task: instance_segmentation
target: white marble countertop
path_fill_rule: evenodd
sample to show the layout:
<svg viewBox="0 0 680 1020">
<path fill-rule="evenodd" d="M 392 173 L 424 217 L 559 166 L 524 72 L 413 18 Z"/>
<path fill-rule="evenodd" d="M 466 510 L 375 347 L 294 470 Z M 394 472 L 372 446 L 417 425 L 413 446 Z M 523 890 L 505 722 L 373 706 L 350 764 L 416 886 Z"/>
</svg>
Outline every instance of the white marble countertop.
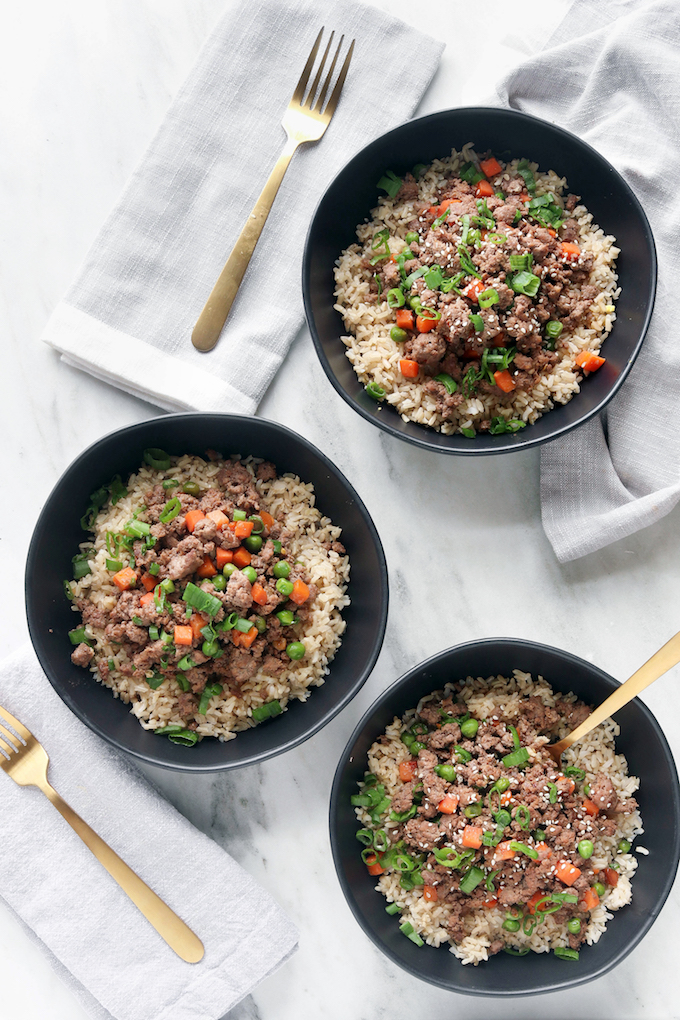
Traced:
<svg viewBox="0 0 680 1020">
<path fill-rule="evenodd" d="M 574 564 L 559 566 L 541 529 L 537 450 L 495 458 L 457 459 L 422 452 L 377 430 L 355 413 L 330 389 L 303 329 L 259 412 L 300 431 L 335 460 L 361 494 L 382 536 L 390 570 L 391 606 L 385 645 L 373 674 L 353 703 L 323 731 L 293 752 L 264 764 L 212 778 L 153 773 L 153 778 L 183 813 L 224 847 L 274 895 L 302 931 L 299 952 L 230 1014 L 230 1020 L 273 1020 L 422 1017 L 480 1008 L 488 1019 L 524 1017 L 528 1004 L 524 1000 L 472 1002 L 419 982 L 394 966 L 373 947 L 353 919 L 336 880 L 329 849 L 327 806 L 335 764 L 356 722 L 376 696 L 409 666 L 451 644 L 488 635 L 522 636 L 570 649 L 623 680 L 678 629 L 677 603 L 680 554 L 678 510 L 653 527 Z M 3 358 L 2 430 L 6 460 L 0 548 L 4 623 L 0 636 L 3 655 L 28 640 L 21 592 L 26 551 L 40 507 L 62 470 L 85 446 L 113 428 L 151 416 L 156 409 L 64 365 L 37 338 L 223 8 L 222 0 L 59 0 L 25 0 L 5 10 L 0 47 L 0 121 L 4 152 L 0 177 Z M 680 1016 L 676 990 L 680 898 L 678 884 L 647 938 L 617 970 L 586 987 L 541 998 L 540 1013 L 549 1020 L 572 1016 L 645 1020 Z M 29 1020 L 85 1020 L 86 1015 L 9 913 L 0 905 L 1 1014 Z M 470 49 L 480 38 L 479 8 L 456 5 L 455 13 L 434 12 L 448 51 L 419 112 L 479 102 L 478 85 L 470 74 Z M 484 38 L 491 64 L 499 75 L 527 51 L 527 40 L 502 38 L 502 0 L 485 0 Z M 644 694 L 680 758 L 680 718 L 677 670 Z M 422 27 L 421 13 L 405 0 L 380 0 L 380 6 Z M 556 23 L 567 0 L 552 0 L 540 6 L 540 27 L 545 34 Z M 414 550 L 404 523 L 416 516 L 427 539 Z M 446 582 L 435 612 L 427 594 L 434 576 Z"/>
</svg>

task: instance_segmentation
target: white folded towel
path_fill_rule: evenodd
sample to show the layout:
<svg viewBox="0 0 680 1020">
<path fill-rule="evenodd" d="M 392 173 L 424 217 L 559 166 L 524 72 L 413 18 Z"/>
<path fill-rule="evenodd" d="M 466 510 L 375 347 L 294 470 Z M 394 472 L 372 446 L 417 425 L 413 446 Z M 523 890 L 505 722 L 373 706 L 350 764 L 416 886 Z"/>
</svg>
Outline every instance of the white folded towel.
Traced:
<svg viewBox="0 0 680 1020">
<path fill-rule="evenodd" d="M 674 0 L 576 0 L 544 50 L 515 69 L 498 88 L 498 102 L 557 123 L 589 142 L 617 168 L 638 196 L 650 221 L 657 246 L 659 281 L 653 318 L 640 354 L 629 377 L 604 414 L 562 438 L 543 447 L 541 458 L 541 491 L 543 526 L 559 560 L 569 561 L 606 546 L 658 521 L 677 505 L 680 495 L 680 447 L 678 366 L 680 362 L 680 328 L 676 306 L 675 283 L 680 277 L 680 209 L 673 173 L 680 160 L 680 5 Z"/>
<path fill-rule="evenodd" d="M 0 664 L 0 705 L 22 722 L 44 746 L 50 758 L 48 779 L 62 797 L 194 931 L 205 946 L 205 957 L 197 964 L 187 964 L 174 954 L 40 791 L 20 786 L 0 771 L 0 811 L 3 820 L 0 847 L 0 895 L 81 1003 L 98 1020 L 217 1020 L 280 966 L 297 947 L 297 931 L 268 894 L 214 842 L 194 828 L 147 781 L 132 764 L 84 726 L 56 695 L 31 650 L 25 648 Z"/>
<path fill-rule="evenodd" d="M 66 361 L 168 410 L 191 409 L 253 413 L 303 322 L 300 279 L 303 245 L 314 208 L 330 181 L 352 155 L 372 139 L 413 114 L 435 71 L 444 45 L 376 9 L 346 0 L 264 0 L 256 3 L 231 2 L 118 203 L 94 243 L 74 284 L 55 310 L 41 338 L 61 352 Z M 293 157 L 217 348 L 205 355 L 193 349 L 190 338 L 193 326 L 286 140 L 281 120 L 321 25 L 346 41 L 356 38 L 356 47 L 340 101 L 329 128 L 319 142 L 302 146 Z"/>
</svg>

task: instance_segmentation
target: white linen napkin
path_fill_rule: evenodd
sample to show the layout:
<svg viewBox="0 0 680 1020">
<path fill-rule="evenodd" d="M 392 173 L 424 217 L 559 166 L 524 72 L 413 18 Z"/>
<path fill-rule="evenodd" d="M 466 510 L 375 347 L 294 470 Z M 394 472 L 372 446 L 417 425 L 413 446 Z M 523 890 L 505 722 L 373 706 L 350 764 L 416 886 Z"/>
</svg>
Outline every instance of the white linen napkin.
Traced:
<svg viewBox="0 0 680 1020">
<path fill-rule="evenodd" d="M 17 785 L 0 771 L 0 811 L 3 817 L 0 843 L 0 896 L 22 923 L 31 939 L 42 947 L 56 971 L 96 1020 L 217 1020 L 287 959 L 297 946 L 297 931 L 270 896 L 214 842 L 197 830 L 156 791 L 132 764 L 84 726 L 55 694 L 31 650 L 25 648 L 0 664 L 0 702 L 42 742 L 50 758 L 48 779 L 63 798 L 192 929 L 205 945 L 205 957 L 197 964 L 186 964 L 169 948 L 41 792 Z"/>
<path fill-rule="evenodd" d="M 674 175 L 680 159 L 680 3 L 670 0 L 576 0 L 544 50 L 511 72 L 498 88 L 497 97 L 502 104 L 556 122 L 589 142 L 619 170 L 640 199 L 653 227 L 659 263 L 659 281 L 653 318 L 640 354 L 627 381 L 602 416 L 541 449 L 541 495 L 543 526 L 559 560 L 569 561 L 606 546 L 656 522 L 672 510 L 680 498 L 680 448 L 678 368 L 680 364 L 680 334 L 675 287 L 680 274 L 680 204 Z"/>
<path fill-rule="evenodd" d="M 305 235 L 317 202 L 336 173 L 365 143 L 411 115 L 432 78 L 444 46 L 385 13 L 348 0 L 261 0 L 255 3 L 235 0 L 217 26 L 118 203 L 94 243 L 75 282 L 55 310 L 42 335 L 70 363 L 166 409 L 253 413 L 303 322 L 300 274 Z M 333 120 L 320 142 L 304 145 L 295 153 L 217 347 L 207 355 L 194 350 L 190 338 L 194 324 L 286 140 L 280 122 L 322 24 L 325 44 L 331 29 L 345 35 L 344 58 L 349 40 L 357 38 L 351 65 Z"/>
</svg>

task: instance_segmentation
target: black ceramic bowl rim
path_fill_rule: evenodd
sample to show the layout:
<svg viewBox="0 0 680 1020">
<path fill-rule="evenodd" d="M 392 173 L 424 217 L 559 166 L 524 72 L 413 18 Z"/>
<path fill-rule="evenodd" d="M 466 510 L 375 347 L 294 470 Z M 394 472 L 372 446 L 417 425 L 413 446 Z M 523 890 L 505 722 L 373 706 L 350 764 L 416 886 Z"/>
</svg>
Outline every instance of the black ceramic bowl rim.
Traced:
<svg viewBox="0 0 680 1020">
<path fill-rule="evenodd" d="M 667 874 L 653 905 L 632 935 L 616 953 L 612 953 L 600 966 L 594 966 L 584 953 L 606 943 L 608 932 L 603 933 L 601 942 L 592 947 L 585 946 L 580 961 L 576 964 L 560 961 L 565 967 L 563 980 L 528 983 L 526 987 L 495 987 L 490 990 L 484 987 L 485 968 L 491 967 L 503 954 L 477 966 L 465 965 L 447 951 L 446 946 L 413 948 L 406 938 L 397 942 L 400 954 L 392 950 L 374 929 L 360 905 L 345 870 L 348 855 L 340 850 L 341 840 L 348 835 L 349 821 L 346 773 L 351 770 L 360 775 L 365 771 L 365 754 L 360 754 L 356 745 L 360 740 L 368 746 L 381 734 L 372 728 L 364 740 L 364 733 L 372 718 L 400 699 L 412 682 L 428 674 L 440 664 L 468 652 L 476 654 L 494 645 L 514 662 L 516 656 L 528 652 L 568 667 L 582 669 L 613 691 L 620 686 L 619 682 L 591 663 L 563 650 L 528 640 L 508 638 L 487 638 L 451 646 L 410 669 L 373 702 L 356 726 L 339 760 L 332 787 L 329 816 L 331 848 L 337 875 L 346 900 L 357 921 L 371 941 L 397 965 L 419 979 L 451 991 L 478 996 L 507 997 L 548 993 L 580 985 L 602 976 L 619 964 L 639 943 L 656 919 L 672 887 L 680 859 L 680 790 L 677 772 L 671 750 L 656 719 L 644 703 L 637 698 L 621 711 L 634 707 L 654 732 L 672 787 L 669 791 L 669 816 L 672 822 L 663 833 L 668 842 Z M 441 953 L 450 958 L 452 977 L 444 979 L 425 973 L 417 966 L 422 952 Z M 455 978 L 462 971 L 475 976 L 479 983 L 478 987 L 465 986 Z M 530 954 L 515 963 L 521 964 L 552 958 L 554 954 Z M 396 928 L 397 918 L 380 914 L 390 923 Z M 460 678 L 453 665 L 449 680 Z M 356 842 L 356 858 L 360 860 L 360 844 Z M 381 896 L 370 882 L 374 897 Z M 634 902 L 636 876 L 632 878 Z M 361 880 L 367 873 L 361 864 Z M 401 955 L 401 949 L 408 953 L 409 959 Z M 414 706 L 424 692 L 412 701 Z M 358 823 L 353 820 L 352 835 Z M 558 690 L 568 690 L 567 686 L 560 685 Z M 616 913 L 608 925 L 615 924 Z M 390 721 L 395 712 L 390 710 Z"/>
<path fill-rule="evenodd" d="M 639 353 L 651 320 L 657 284 L 657 262 L 655 245 L 650 225 L 643 208 L 631 188 L 615 168 L 593 147 L 567 130 L 537 117 L 507 108 L 461 107 L 441 111 L 405 122 L 375 139 L 357 153 L 335 177 L 317 205 L 306 237 L 302 274 L 303 299 L 307 321 L 316 351 L 324 371 L 338 394 L 367 421 L 393 436 L 417 446 L 439 453 L 467 456 L 492 455 L 525 449 L 551 441 L 575 429 L 602 412 L 624 383 Z M 362 399 L 363 387 L 355 375 L 351 394 L 337 378 L 316 324 L 311 278 L 316 264 L 312 248 L 317 219 L 323 210 L 327 196 L 344 176 L 352 173 L 352 168 L 375 150 L 379 150 L 404 133 L 425 125 L 435 133 L 440 124 L 455 115 L 472 115 L 481 119 L 502 115 L 517 125 L 528 125 L 550 132 L 583 158 L 600 166 L 626 197 L 641 226 L 649 257 L 648 276 L 644 284 L 648 289 L 645 313 L 639 329 L 639 336 L 620 372 L 608 389 L 592 407 L 573 420 L 555 424 L 555 413 L 576 402 L 581 394 L 576 393 L 566 405 L 556 405 L 531 426 L 516 433 L 497 436 L 481 433 L 472 441 L 459 434 L 448 436 L 415 422 L 403 423 L 396 412 L 387 407 L 388 414 L 380 414 L 381 406 L 367 398 Z M 347 331 L 339 325 L 336 343 L 341 344 L 340 334 Z M 607 342 L 617 335 L 615 323 Z M 368 216 L 370 204 L 364 212 Z"/>
<path fill-rule="evenodd" d="M 288 751 L 314 735 L 351 701 L 371 673 L 383 643 L 388 611 L 388 573 L 382 543 L 369 513 L 354 488 L 331 460 L 303 436 L 276 422 L 246 415 L 195 412 L 163 415 L 112 431 L 90 445 L 75 458 L 56 483 L 39 516 L 30 543 L 25 575 L 25 593 L 29 634 L 38 659 L 53 688 L 75 715 L 100 737 L 120 750 L 148 764 L 180 772 L 215 772 L 254 764 Z M 209 423 L 226 428 L 253 427 L 285 440 L 315 459 L 344 491 L 347 506 L 356 508 L 366 530 L 366 536 L 376 560 L 376 597 L 378 601 L 371 641 L 367 641 L 363 667 L 324 713 L 313 722 L 300 712 L 299 730 L 272 748 L 246 754 L 243 738 L 261 731 L 261 726 L 241 732 L 234 740 L 223 742 L 212 740 L 207 743 L 233 755 L 239 751 L 239 758 L 202 764 L 191 760 L 190 754 L 205 745 L 205 740 L 193 748 L 179 748 L 143 729 L 124 705 L 127 715 L 142 734 L 159 743 L 149 745 L 149 750 L 132 747 L 84 711 L 68 679 L 59 677 L 62 656 L 50 651 L 47 625 L 36 599 L 37 584 L 44 584 L 40 548 L 48 534 L 53 535 L 53 511 L 64 492 L 68 491 L 84 460 L 101 455 L 109 464 L 116 455 L 116 447 L 139 434 L 148 438 L 139 440 L 139 449 L 161 445 L 150 438 L 158 431 L 160 439 L 173 424 Z M 342 643 L 323 686 L 313 689 L 308 703 L 293 703 L 292 709 L 314 706 L 314 695 L 326 690 L 343 647 Z M 124 704 L 92 679 L 92 687 L 115 706 Z M 276 725 L 292 715 L 290 710 L 266 726 L 274 734 Z M 63 658 L 70 666 L 70 645 L 63 647 Z M 79 504 L 74 511 L 77 519 L 86 507 Z M 185 761 L 176 751 L 189 751 Z M 76 550 L 69 543 L 68 560 Z M 90 672 L 73 667 L 89 678 Z M 174 755 L 175 760 L 168 760 L 163 753 Z M 104 483 L 100 479 L 89 491 Z M 58 605 L 56 594 L 50 604 Z M 81 532 L 80 542 L 84 540 L 85 532 Z"/>
</svg>

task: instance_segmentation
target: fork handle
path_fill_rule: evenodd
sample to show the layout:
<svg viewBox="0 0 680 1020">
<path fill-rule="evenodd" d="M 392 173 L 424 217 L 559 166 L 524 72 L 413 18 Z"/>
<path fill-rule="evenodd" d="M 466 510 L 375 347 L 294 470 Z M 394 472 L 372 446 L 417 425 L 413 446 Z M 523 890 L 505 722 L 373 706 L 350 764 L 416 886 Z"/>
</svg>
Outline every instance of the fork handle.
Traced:
<svg viewBox="0 0 680 1020">
<path fill-rule="evenodd" d="M 216 345 L 272 206 L 289 163 L 299 143 L 289 138 L 240 234 L 224 267 L 197 321 L 191 336 L 193 346 L 206 353 Z"/>
<path fill-rule="evenodd" d="M 176 954 L 189 963 L 199 962 L 204 954 L 203 944 L 191 930 L 139 877 L 108 845 L 60 796 L 46 780 L 39 787 L 103 866 L 143 914 L 158 933 Z"/>
</svg>

